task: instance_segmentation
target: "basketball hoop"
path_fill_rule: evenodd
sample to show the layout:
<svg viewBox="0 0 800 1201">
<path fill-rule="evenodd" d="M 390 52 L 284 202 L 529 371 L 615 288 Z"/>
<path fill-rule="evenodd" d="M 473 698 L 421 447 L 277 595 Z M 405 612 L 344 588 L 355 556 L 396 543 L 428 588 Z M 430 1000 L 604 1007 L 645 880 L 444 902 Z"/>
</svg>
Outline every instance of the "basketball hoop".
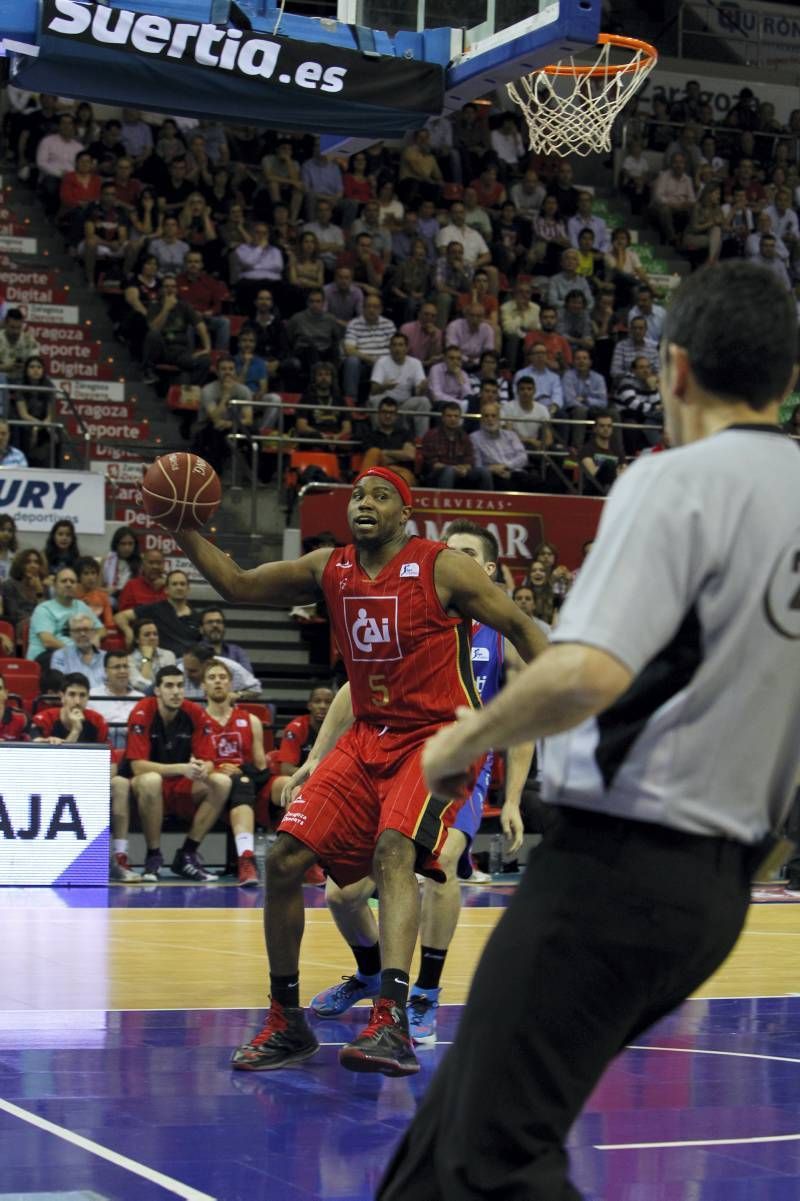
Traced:
<svg viewBox="0 0 800 1201">
<path fill-rule="evenodd" d="M 522 108 L 528 127 L 531 149 L 539 153 L 586 155 L 611 149 L 611 128 L 616 117 L 656 64 L 658 55 L 654 46 L 640 39 L 601 33 L 598 37 L 599 53 L 594 65 L 579 65 L 571 58 L 539 68 L 522 77 L 517 84 L 507 83 L 508 95 Z M 612 63 L 612 49 L 633 53 L 631 58 L 621 63 Z"/>
</svg>

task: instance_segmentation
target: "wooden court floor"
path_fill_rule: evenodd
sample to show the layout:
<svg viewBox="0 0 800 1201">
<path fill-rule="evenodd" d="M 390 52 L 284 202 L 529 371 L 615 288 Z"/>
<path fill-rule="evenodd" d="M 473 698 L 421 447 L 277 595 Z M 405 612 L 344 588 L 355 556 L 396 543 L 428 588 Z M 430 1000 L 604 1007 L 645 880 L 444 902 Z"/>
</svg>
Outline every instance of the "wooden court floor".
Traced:
<svg viewBox="0 0 800 1201">
<path fill-rule="evenodd" d="M 237 907 L 169 908 L 53 908 L 22 902 L 1 911 L 4 972 L 0 973 L 0 1012 L 49 1008 L 123 1010 L 264 1007 L 268 991 L 259 894 L 244 898 L 234 892 Z M 697 995 L 709 997 L 785 996 L 800 992 L 800 974 L 797 969 L 800 940 L 800 904 L 762 904 L 752 906 L 745 931 L 731 958 Z M 303 1002 L 353 968 L 350 953 L 341 940 L 326 908 L 308 908 L 301 964 L 301 998 Z M 503 908 L 464 908 L 444 972 L 443 985 L 449 1005 L 464 1001 L 476 962 Z"/>
</svg>

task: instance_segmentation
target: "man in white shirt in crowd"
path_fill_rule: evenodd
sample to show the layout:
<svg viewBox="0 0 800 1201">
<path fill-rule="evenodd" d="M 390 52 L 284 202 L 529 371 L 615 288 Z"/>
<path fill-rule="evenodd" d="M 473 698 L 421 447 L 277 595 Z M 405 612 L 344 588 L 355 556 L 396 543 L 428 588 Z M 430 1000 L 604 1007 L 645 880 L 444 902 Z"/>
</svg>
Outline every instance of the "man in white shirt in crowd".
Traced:
<svg viewBox="0 0 800 1201">
<path fill-rule="evenodd" d="M 500 323 L 502 331 L 504 356 L 511 370 L 516 368 L 524 335 L 531 331 L 540 329 L 540 306 L 531 300 L 531 284 L 525 281 L 517 281 L 512 297 L 504 302 L 500 308 Z"/>
<path fill-rule="evenodd" d="M 545 405 L 536 399 L 534 381 L 529 378 L 522 378 L 519 382 L 515 400 L 501 404 L 501 415 L 505 425 L 517 434 L 527 449 L 537 451 L 546 450 L 552 445 L 553 437 L 549 411 Z"/>
<path fill-rule="evenodd" d="M 466 208 L 460 200 L 450 205 L 450 222 L 441 228 L 436 238 L 436 244 L 440 253 L 444 253 L 450 243 L 457 242 L 462 245 L 464 252 L 464 262 L 471 268 L 491 265 L 491 254 L 483 236 L 476 230 L 466 225 Z"/>
<path fill-rule="evenodd" d="M 694 185 L 686 170 L 686 156 L 678 151 L 672 155 L 669 168 L 660 172 L 656 180 L 653 191 L 652 215 L 661 232 L 664 241 L 674 244 L 687 226 L 696 200 Z"/>
<path fill-rule="evenodd" d="M 547 367 L 547 347 L 542 343 L 533 343 L 526 355 L 527 365 L 516 373 L 513 380 L 513 387 L 516 395 L 521 379 L 528 378 L 533 380 L 536 399 L 548 405 L 551 415 L 563 409 L 563 392 L 561 380 L 558 374 Z"/>
<path fill-rule="evenodd" d="M 261 696 L 262 689 L 258 679 L 233 659 L 215 654 L 214 649 L 206 644 L 198 644 L 185 651 L 183 657 L 177 661 L 177 666 L 184 674 L 184 697 L 191 700 L 200 699 L 205 696 L 203 681 L 205 666 L 212 658 L 224 664 L 231 674 L 233 692 L 237 699 L 256 699 Z"/>
<path fill-rule="evenodd" d="M 45 136 L 39 143 L 36 153 L 36 163 L 39 173 L 39 187 L 42 193 L 45 208 L 51 213 L 55 212 L 58 206 L 60 180 L 65 174 L 74 170 L 76 157 L 84 148 L 83 144 L 76 138 L 74 117 L 69 113 L 62 113 L 59 119 L 57 132 Z"/>
<path fill-rule="evenodd" d="M 331 272 L 335 269 L 337 257 L 345 250 L 345 241 L 343 231 L 341 227 L 332 222 L 333 207 L 330 200 L 319 198 L 316 202 L 316 216 L 314 220 L 306 223 L 303 227 L 303 232 L 310 232 L 315 235 L 319 244 L 320 255 L 327 270 Z"/>
<path fill-rule="evenodd" d="M 371 370 L 369 408 L 375 412 L 382 397 L 390 396 L 397 401 L 399 412 L 404 415 L 412 410 L 415 414 L 411 420 L 415 436 L 423 437 L 430 425 L 431 402 L 428 396 L 428 384 L 422 362 L 408 354 L 408 340 L 405 334 L 397 332 L 391 337 L 388 354 L 377 359 Z"/>
<path fill-rule="evenodd" d="M 92 689 L 102 683 L 105 677 L 104 655 L 93 643 L 96 627 L 94 618 L 80 612 L 69 618 L 68 625 L 69 642 L 55 651 L 52 656 L 50 666 L 66 675 L 79 672 L 86 676 Z"/>
<path fill-rule="evenodd" d="M 97 712 L 101 714 L 109 726 L 109 740 L 114 748 L 124 749 L 126 743 L 128 718 L 135 703 L 144 697 L 144 693 L 133 688 L 130 681 L 130 670 L 127 652 L 123 649 L 107 651 L 103 657 L 104 673 L 102 681 L 93 685 L 90 694 L 91 707 Z"/>
</svg>

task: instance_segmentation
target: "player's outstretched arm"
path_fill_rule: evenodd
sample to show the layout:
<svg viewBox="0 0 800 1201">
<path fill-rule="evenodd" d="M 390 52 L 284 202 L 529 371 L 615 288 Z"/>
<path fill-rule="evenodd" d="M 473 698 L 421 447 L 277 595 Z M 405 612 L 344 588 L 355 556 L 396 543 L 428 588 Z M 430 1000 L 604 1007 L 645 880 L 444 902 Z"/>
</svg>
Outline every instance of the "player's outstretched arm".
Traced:
<svg viewBox="0 0 800 1201">
<path fill-rule="evenodd" d="M 281 607 L 314 602 L 318 597 L 322 573 L 331 551 L 328 547 L 314 551 L 295 560 L 266 563 L 249 570 L 241 568 L 231 558 L 196 531 L 180 531 L 171 535 L 197 568 L 203 578 L 213 585 L 225 600 L 231 602 L 257 603 Z"/>
<path fill-rule="evenodd" d="M 522 793 L 529 774 L 535 748 L 535 740 L 526 740 L 508 748 L 506 759 L 505 795 L 500 817 L 501 827 L 508 840 L 509 853 L 515 853 L 522 844 L 524 829 L 520 812 Z M 525 664 L 512 644 L 506 639 L 504 653 L 504 666 L 507 685 L 524 670 Z"/>
<path fill-rule="evenodd" d="M 428 786 L 437 795 L 446 797 L 458 795 L 464 787 L 466 771 L 474 761 L 491 748 L 502 749 L 564 731 L 603 711 L 628 689 L 633 678 L 632 671 L 607 651 L 580 643 L 560 643 L 549 647 L 549 652 L 530 664 L 482 710 L 459 710 L 458 722 L 444 728 L 427 742 L 423 757 L 423 769 Z"/>
<path fill-rule="evenodd" d="M 292 774 L 284 786 L 281 795 L 281 803 L 283 807 L 288 807 L 294 793 L 305 781 L 334 746 L 340 737 L 350 728 L 354 720 L 349 682 L 346 682 L 337 692 L 318 732 L 313 746 L 305 763 Z"/>
<path fill-rule="evenodd" d="M 437 592 L 445 608 L 454 608 L 465 617 L 470 617 L 506 636 L 519 653 L 523 661 L 527 663 L 548 648 L 548 641 L 536 623 L 519 609 L 501 587 L 497 586 L 477 563 L 467 555 L 450 549 L 441 552 L 436 560 L 435 577 Z"/>
</svg>

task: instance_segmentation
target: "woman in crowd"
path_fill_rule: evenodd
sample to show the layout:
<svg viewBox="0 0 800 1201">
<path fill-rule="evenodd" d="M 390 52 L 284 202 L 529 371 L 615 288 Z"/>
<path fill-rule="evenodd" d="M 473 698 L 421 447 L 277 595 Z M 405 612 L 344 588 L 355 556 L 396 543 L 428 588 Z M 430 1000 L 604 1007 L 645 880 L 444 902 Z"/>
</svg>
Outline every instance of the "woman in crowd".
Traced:
<svg viewBox="0 0 800 1201">
<path fill-rule="evenodd" d="M 89 102 L 83 101 L 77 107 L 74 114 L 75 130 L 75 138 L 85 146 L 88 146 L 99 139 L 100 133 L 99 125 L 95 119 L 92 106 Z"/>
<path fill-rule="evenodd" d="M 132 689 L 148 693 L 152 690 L 156 675 L 161 668 L 174 665 L 176 660 L 173 652 L 159 647 L 159 635 L 158 628 L 154 621 L 144 618 L 134 623 L 133 627 L 134 639 L 134 649 L 128 656 L 130 672 L 130 685 Z"/>
<path fill-rule="evenodd" d="M 13 518 L 8 515 L 1 515 L 0 520 L 0 584 L 8 578 L 14 557 L 19 549 L 16 523 Z"/>
<path fill-rule="evenodd" d="M 46 585 L 47 567 L 45 560 L 41 553 L 34 549 L 22 549 L 16 553 L 10 567 L 9 574 L 2 587 L 3 617 L 14 625 L 18 634 L 22 623 L 29 620 L 36 605 L 47 598 L 47 589 Z"/>
<path fill-rule="evenodd" d="M 649 283 L 648 277 L 636 252 L 631 249 L 631 240 L 629 230 L 620 227 L 613 230 L 611 241 L 611 248 L 603 256 L 606 280 L 615 286 L 615 307 L 624 308 L 630 305 L 635 287 L 640 283 Z"/>
<path fill-rule="evenodd" d="M 348 168 L 343 177 L 342 224 L 346 230 L 358 216 L 363 205 L 374 196 L 374 181 L 367 176 L 367 156 L 361 151 L 351 156 Z"/>
<path fill-rule="evenodd" d="M 545 622 L 549 625 L 553 624 L 554 617 L 556 610 L 556 601 L 550 581 L 547 567 L 544 561 L 535 560 L 531 566 L 528 578 L 523 583 L 530 588 L 534 596 L 534 616 Z"/>
<path fill-rule="evenodd" d="M 134 208 L 128 213 L 129 229 L 129 241 L 126 253 L 126 261 L 133 266 L 149 240 L 161 235 L 162 215 L 158 209 L 156 191 L 151 187 L 144 187 L 141 192 Z"/>
<path fill-rule="evenodd" d="M 112 537 L 109 551 L 103 559 L 101 565 L 101 578 L 103 586 L 107 589 L 114 604 L 122 589 L 129 580 L 139 575 L 141 564 L 141 551 L 137 535 L 133 529 L 127 526 L 120 526 L 115 531 Z"/>
<path fill-rule="evenodd" d="M 416 238 L 412 244 L 411 255 L 396 266 L 391 273 L 391 295 L 395 302 L 395 310 L 398 325 L 415 319 L 421 306 L 433 290 L 433 271 L 428 258 L 425 241 L 421 238 Z"/>
<path fill-rule="evenodd" d="M 286 316 L 305 307 L 309 290 L 322 288 L 324 281 L 324 264 L 320 255 L 318 239 L 313 232 L 305 231 L 301 236 L 295 250 L 289 252 L 287 274 L 290 290 Z"/>
<path fill-rule="evenodd" d="M 52 380 L 47 376 L 44 362 L 40 356 L 32 356 L 25 361 L 21 383 L 35 391 L 20 391 L 12 394 L 15 418 L 26 423 L 26 427 L 18 431 L 20 447 L 31 465 L 50 466 L 50 455 L 51 436 L 55 439 L 54 464 L 58 463 L 58 444 L 56 431 L 48 432 L 46 425 L 56 420 L 56 393 Z"/>
<path fill-rule="evenodd" d="M 570 246 L 565 224 L 559 215 L 558 201 L 555 196 L 547 195 L 544 199 L 540 213 L 533 218 L 533 235 L 535 240 L 543 245 L 544 249 L 543 272 L 549 275 L 559 270 L 561 252 Z"/>
<path fill-rule="evenodd" d="M 534 562 L 538 561 L 543 565 L 549 578 L 558 563 L 559 554 L 557 549 L 553 544 L 543 540 L 534 550 L 533 558 Z"/>
<path fill-rule="evenodd" d="M 169 164 L 173 158 L 185 154 L 186 147 L 178 132 L 176 123 L 170 118 L 166 118 L 162 123 L 155 149 L 155 153 L 164 163 Z"/>
<path fill-rule="evenodd" d="M 81 556 L 74 524 L 71 520 L 63 519 L 56 522 L 51 529 L 45 544 L 44 552 L 49 574 L 53 575 L 63 567 L 70 567 L 74 569 L 78 560 Z"/>
<path fill-rule="evenodd" d="M 689 223 L 683 235 L 683 242 L 686 249 L 693 252 L 706 251 L 705 264 L 712 264 L 718 262 L 723 239 L 728 232 L 728 218 L 723 210 L 721 201 L 722 195 L 718 182 L 712 181 L 705 185 L 692 211 Z"/>
</svg>

